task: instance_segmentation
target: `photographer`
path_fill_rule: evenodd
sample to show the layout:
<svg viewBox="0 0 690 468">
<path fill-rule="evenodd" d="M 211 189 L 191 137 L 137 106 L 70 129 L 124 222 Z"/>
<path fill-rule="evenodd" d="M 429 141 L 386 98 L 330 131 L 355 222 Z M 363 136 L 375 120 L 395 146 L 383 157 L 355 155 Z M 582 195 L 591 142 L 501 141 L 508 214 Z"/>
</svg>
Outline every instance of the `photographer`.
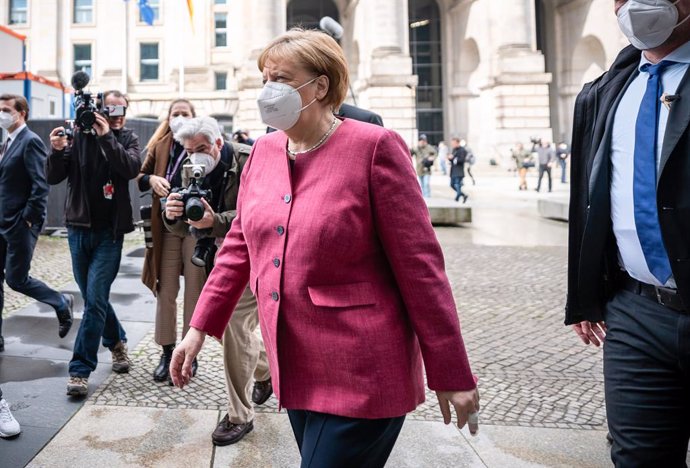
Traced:
<svg viewBox="0 0 690 468">
<path fill-rule="evenodd" d="M 84 396 L 88 393 L 88 377 L 96 368 L 100 341 L 112 351 L 112 370 L 119 373 L 129 372 L 130 362 L 127 354 L 126 335 L 109 300 L 110 289 L 119 269 L 124 234 L 133 231 L 132 211 L 128 187 L 129 180 L 137 176 L 141 164 L 138 137 L 130 130 L 124 127 L 127 98 L 118 91 L 109 91 L 103 94 L 103 102 L 91 106 L 88 99 L 77 105 L 77 120 L 70 140 L 64 127 L 55 128 L 50 134 L 52 150 L 47 163 L 47 180 L 52 186 L 67 179 L 67 194 L 65 204 L 65 223 L 67 227 L 74 276 L 84 299 L 84 313 L 75 343 L 73 356 L 69 364 L 70 379 L 67 388 L 67 395 Z"/>
<path fill-rule="evenodd" d="M 249 155 L 250 147 L 237 143 L 224 143 L 216 120 L 207 116 L 188 120 L 175 134 L 175 138 L 182 143 L 189 157 L 182 165 L 193 166 L 184 172 L 182 184 L 186 189 L 174 190 L 168 195 L 163 217 L 166 228 L 182 236 L 191 231 L 196 238 L 204 237 L 221 243 L 228 231 L 235 216 L 241 171 Z M 215 445 L 228 445 L 239 441 L 253 429 L 254 409 L 248 396 L 253 374 L 256 382 L 251 398 L 256 404 L 262 404 L 270 397 L 272 390 L 267 361 L 259 339 L 254 333 L 258 324 L 257 301 L 247 287 L 225 331 L 223 338 L 224 362 L 229 401 L 228 412 L 212 434 L 212 440 Z M 215 254 L 215 244 L 211 244 L 211 252 L 203 254 L 204 245 L 197 244 L 197 256 L 204 259 L 208 271 L 212 265 Z M 197 222 L 189 218 L 200 199 L 204 209 Z M 199 181 L 190 176 L 200 167 L 204 168 L 205 175 Z M 197 194 L 202 194 L 211 190 L 211 199 L 197 198 Z"/>
</svg>

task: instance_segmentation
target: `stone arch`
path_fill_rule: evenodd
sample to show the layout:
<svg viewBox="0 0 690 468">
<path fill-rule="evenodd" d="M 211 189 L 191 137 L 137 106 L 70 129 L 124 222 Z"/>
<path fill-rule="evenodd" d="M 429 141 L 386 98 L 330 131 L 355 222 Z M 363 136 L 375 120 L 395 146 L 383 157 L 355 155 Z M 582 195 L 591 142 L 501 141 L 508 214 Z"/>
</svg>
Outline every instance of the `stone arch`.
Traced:
<svg viewBox="0 0 690 468">
<path fill-rule="evenodd" d="M 573 51 L 570 69 L 570 85 L 580 86 L 594 79 L 603 73 L 606 69 L 606 54 L 602 43 L 599 38 L 592 35 L 588 35 L 580 39 Z"/>
</svg>

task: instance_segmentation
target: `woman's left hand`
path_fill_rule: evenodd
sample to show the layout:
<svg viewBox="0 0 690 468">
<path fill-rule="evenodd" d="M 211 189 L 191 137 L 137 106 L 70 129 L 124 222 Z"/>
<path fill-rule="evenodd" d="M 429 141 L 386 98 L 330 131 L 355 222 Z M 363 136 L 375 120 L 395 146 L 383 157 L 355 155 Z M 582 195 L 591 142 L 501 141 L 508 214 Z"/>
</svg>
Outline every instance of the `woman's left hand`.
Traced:
<svg viewBox="0 0 690 468">
<path fill-rule="evenodd" d="M 472 436 L 478 432 L 478 422 L 476 413 L 480 410 L 479 399 L 479 393 L 477 388 L 474 389 L 467 391 L 437 391 L 436 393 L 445 424 L 450 424 L 452 417 L 450 407 L 451 404 L 455 409 L 458 420 L 457 424 L 459 429 L 463 427 L 469 422 L 468 426 Z"/>
</svg>

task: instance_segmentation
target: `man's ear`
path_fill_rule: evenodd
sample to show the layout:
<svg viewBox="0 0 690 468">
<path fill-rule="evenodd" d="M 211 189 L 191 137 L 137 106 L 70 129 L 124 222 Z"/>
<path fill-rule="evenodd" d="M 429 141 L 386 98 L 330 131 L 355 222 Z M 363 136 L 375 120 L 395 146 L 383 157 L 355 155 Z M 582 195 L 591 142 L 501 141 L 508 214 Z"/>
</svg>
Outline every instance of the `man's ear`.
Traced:
<svg viewBox="0 0 690 468">
<path fill-rule="evenodd" d="M 222 150 L 224 143 L 224 142 L 223 138 L 218 138 L 216 141 L 216 146 L 220 152 L 221 149 Z"/>
</svg>

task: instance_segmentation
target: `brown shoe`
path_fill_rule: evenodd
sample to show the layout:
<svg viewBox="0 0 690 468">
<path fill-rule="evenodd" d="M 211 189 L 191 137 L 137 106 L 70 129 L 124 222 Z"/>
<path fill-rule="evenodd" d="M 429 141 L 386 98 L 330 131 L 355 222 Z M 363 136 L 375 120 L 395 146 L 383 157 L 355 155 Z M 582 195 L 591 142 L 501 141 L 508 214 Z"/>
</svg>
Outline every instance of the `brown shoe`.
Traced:
<svg viewBox="0 0 690 468">
<path fill-rule="evenodd" d="M 264 403 L 269 399 L 273 392 L 272 387 L 271 378 L 265 381 L 256 381 L 253 388 L 252 396 L 252 400 L 256 405 L 260 405 Z"/>
<path fill-rule="evenodd" d="M 126 342 L 118 341 L 116 345 L 111 349 L 112 361 L 112 370 L 117 373 L 128 373 L 130 369 L 131 362 L 128 356 L 128 351 Z"/>
<path fill-rule="evenodd" d="M 212 434 L 212 441 L 215 446 L 225 446 L 239 442 L 244 436 L 253 430 L 253 420 L 243 424 L 234 424 L 229 421 L 229 416 L 227 413 Z"/>
</svg>

